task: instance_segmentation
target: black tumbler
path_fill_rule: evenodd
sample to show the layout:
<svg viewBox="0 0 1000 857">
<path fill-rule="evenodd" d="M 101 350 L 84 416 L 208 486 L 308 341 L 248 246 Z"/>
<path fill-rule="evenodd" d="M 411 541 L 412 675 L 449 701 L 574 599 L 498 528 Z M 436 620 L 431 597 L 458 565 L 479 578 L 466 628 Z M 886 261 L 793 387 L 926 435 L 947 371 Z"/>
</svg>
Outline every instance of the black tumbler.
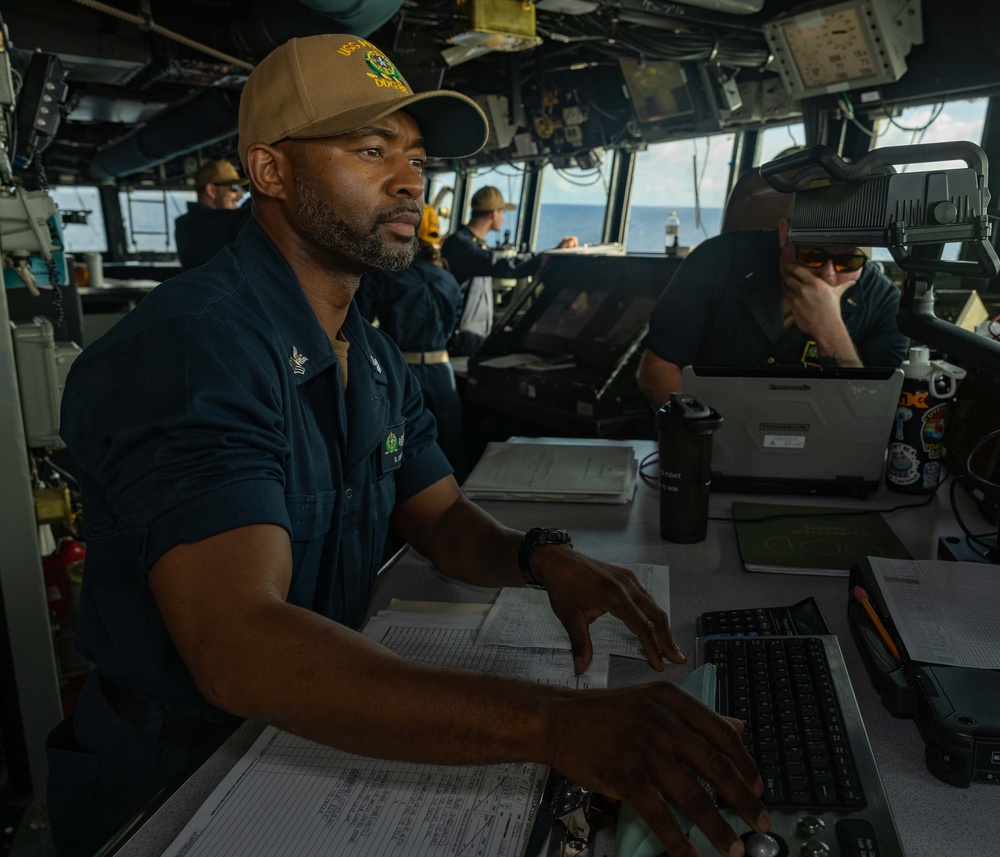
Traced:
<svg viewBox="0 0 1000 857">
<path fill-rule="evenodd" d="M 689 394 L 674 392 L 656 414 L 656 426 L 659 444 L 660 536 L 665 540 L 677 543 L 694 543 L 706 539 L 711 474 L 712 436 L 722 423 L 721 415 Z"/>
</svg>

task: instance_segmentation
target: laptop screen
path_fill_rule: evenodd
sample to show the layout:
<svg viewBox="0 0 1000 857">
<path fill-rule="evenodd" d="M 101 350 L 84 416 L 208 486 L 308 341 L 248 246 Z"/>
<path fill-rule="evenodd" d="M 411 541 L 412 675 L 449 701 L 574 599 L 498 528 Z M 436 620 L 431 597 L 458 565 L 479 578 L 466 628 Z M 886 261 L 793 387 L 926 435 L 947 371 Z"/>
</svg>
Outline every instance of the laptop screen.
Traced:
<svg viewBox="0 0 1000 857">
<path fill-rule="evenodd" d="M 779 370 L 688 366 L 683 369 L 683 389 L 722 414 L 723 424 L 713 437 L 712 490 L 760 493 L 795 493 L 864 496 L 876 487 L 882 476 L 886 451 L 895 418 L 903 376 L 901 369 L 783 367 Z"/>
</svg>

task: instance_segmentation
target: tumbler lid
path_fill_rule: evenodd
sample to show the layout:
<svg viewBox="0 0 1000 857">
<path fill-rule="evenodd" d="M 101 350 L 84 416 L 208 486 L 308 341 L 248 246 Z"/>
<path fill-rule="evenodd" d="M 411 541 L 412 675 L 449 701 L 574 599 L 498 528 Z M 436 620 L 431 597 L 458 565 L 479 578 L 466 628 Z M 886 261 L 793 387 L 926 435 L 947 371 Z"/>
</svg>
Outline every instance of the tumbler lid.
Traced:
<svg viewBox="0 0 1000 857">
<path fill-rule="evenodd" d="M 719 413 L 691 394 L 682 392 L 672 392 L 668 401 L 656 412 L 656 431 L 674 435 L 702 435 L 712 433 L 721 426 L 723 419 Z"/>
</svg>

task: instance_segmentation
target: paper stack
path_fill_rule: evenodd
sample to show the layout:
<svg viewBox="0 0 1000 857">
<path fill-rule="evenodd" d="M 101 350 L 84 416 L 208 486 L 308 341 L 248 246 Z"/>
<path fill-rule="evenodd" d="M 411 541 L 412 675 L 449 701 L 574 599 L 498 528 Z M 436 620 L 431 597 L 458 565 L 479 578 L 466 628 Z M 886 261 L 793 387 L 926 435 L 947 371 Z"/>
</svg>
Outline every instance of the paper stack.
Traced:
<svg viewBox="0 0 1000 857">
<path fill-rule="evenodd" d="M 464 494 L 473 499 L 498 499 L 593 503 L 627 503 L 634 493 L 638 466 L 632 447 L 623 445 L 580 444 L 512 443 L 491 442 L 463 486 Z"/>
</svg>

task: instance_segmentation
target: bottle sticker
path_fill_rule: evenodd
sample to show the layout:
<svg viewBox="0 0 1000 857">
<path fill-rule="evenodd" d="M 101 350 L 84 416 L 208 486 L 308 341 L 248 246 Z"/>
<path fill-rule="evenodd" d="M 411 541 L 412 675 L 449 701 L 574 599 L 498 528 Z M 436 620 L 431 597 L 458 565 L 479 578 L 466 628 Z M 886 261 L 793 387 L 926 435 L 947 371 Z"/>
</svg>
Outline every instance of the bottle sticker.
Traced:
<svg viewBox="0 0 1000 857">
<path fill-rule="evenodd" d="M 921 442 L 927 458 L 934 459 L 944 457 L 944 446 L 943 442 L 945 430 L 945 417 L 948 403 L 941 403 L 925 413 L 922 418 Z"/>
<path fill-rule="evenodd" d="M 904 428 L 904 424 L 912 418 L 913 412 L 907 407 L 900 406 L 897 409 L 895 421 L 894 440 L 901 441 L 905 440 Z"/>
<path fill-rule="evenodd" d="M 894 442 L 889 445 L 887 453 L 887 465 L 886 475 L 888 480 L 894 484 L 901 485 L 909 485 L 915 483 L 920 477 L 920 466 L 918 454 L 916 448 L 904 443 Z"/>
</svg>

